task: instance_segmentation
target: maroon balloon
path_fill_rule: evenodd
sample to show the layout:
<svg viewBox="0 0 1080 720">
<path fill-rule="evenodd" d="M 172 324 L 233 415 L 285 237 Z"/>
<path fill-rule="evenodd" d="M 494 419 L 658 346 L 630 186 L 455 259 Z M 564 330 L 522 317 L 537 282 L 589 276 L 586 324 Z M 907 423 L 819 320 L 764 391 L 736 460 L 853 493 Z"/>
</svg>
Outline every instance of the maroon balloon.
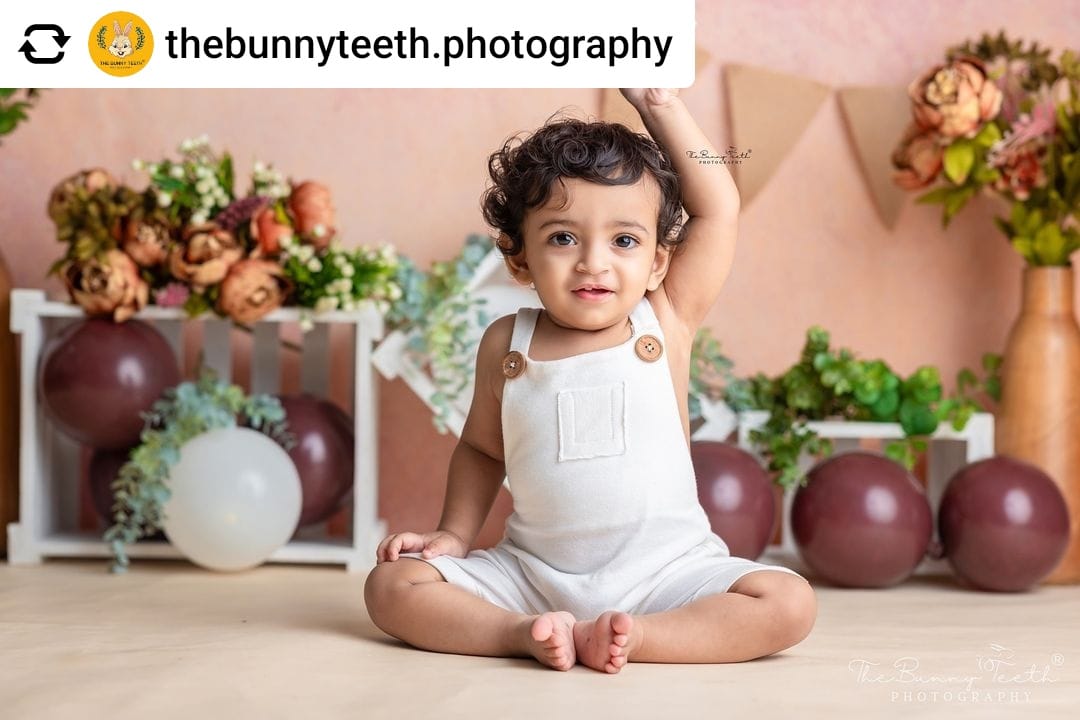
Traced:
<svg viewBox="0 0 1080 720">
<path fill-rule="evenodd" d="M 106 319 L 88 319 L 66 327 L 46 344 L 39 363 L 38 384 L 45 413 L 59 429 L 77 441 L 93 447 L 116 449 L 129 447 L 138 443 L 143 424 L 140 413 L 149 410 L 165 390 L 180 383 L 180 373 L 176 358 L 167 341 L 152 326 L 134 319 L 118 324 Z"/>
<path fill-rule="evenodd" d="M 1052 572 L 1066 552 L 1070 531 L 1068 509 L 1061 491 L 1046 473 L 1031 464 L 1006 456 L 995 456 L 961 468 L 949 481 L 938 512 L 939 531 L 946 557 L 958 576 L 976 588 L 994 591 L 1021 591 L 1031 587 Z"/>
<path fill-rule="evenodd" d="M 874 588 L 895 585 L 911 574 L 927 552 L 932 533 L 932 514 L 925 494 L 915 478 L 897 463 L 879 454 L 857 451 L 832 456 L 809 471 L 807 485 L 798 489 L 793 500 L 791 521 L 794 539 L 805 562 L 826 580 L 841 586 Z"/>
<path fill-rule="evenodd" d="M 350 417 L 336 405 L 328 401 L 309 394 L 280 397 L 285 412 L 289 430 L 296 438 L 297 444 L 288 452 L 299 473 L 302 489 L 302 505 L 299 526 L 314 524 L 324 520 L 332 514 L 353 485 L 355 453 L 353 423 Z"/>
<path fill-rule="evenodd" d="M 123 449 L 96 449 L 91 456 L 88 473 L 89 486 L 94 507 L 98 515 L 110 526 L 113 522 L 113 515 L 112 508 L 114 501 L 112 484 L 118 475 L 121 468 L 127 461 L 131 452 L 131 448 Z"/>
<path fill-rule="evenodd" d="M 768 474 L 753 455 L 732 444 L 710 441 L 696 441 L 691 444 L 691 452 L 697 483 L 699 500 L 709 519 L 713 531 L 725 541 L 732 555 L 753 560 L 757 559 L 766 548 L 775 527 L 776 512 L 773 485 Z"/>
</svg>

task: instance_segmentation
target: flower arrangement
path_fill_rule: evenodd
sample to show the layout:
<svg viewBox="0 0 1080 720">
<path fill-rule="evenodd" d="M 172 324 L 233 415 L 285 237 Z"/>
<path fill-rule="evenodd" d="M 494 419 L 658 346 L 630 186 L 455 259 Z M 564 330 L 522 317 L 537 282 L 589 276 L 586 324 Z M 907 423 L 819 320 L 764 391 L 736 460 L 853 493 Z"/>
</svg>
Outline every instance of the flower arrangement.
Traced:
<svg viewBox="0 0 1080 720">
<path fill-rule="evenodd" d="M 982 360 L 985 377 L 980 379 L 967 367 L 958 373 L 956 394 L 944 398 L 938 369 L 932 366 L 921 366 L 905 379 L 898 375 L 882 360 L 859 360 L 850 349 L 831 349 L 829 333 L 816 325 L 809 329 L 799 361 L 780 376 L 770 378 L 762 373 L 742 379 L 732 377 L 726 365 L 719 366 L 719 375 L 725 377 L 724 399 L 735 410 L 766 410 L 771 414 L 764 427 L 751 431 L 751 439 L 768 463 L 768 469 L 777 473 L 776 482 L 787 489 L 805 481 L 797 465 L 803 451 L 824 457 L 832 453 L 832 442 L 809 429 L 807 422 L 837 419 L 855 421 L 896 422 L 903 428 L 905 438 L 887 443 L 884 454 L 911 470 L 919 454 L 926 449 L 926 437 L 933 433 L 941 422 L 950 422 L 955 429 L 963 430 L 972 414 L 981 408 L 980 393 L 996 401 L 1000 396 L 1000 356 L 987 353 Z"/>
<path fill-rule="evenodd" d="M 112 572 L 123 572 L 130 563 L 124 547 L 143 537 L 151 535 L 162 527 L 164 504 L 171 495 L 167 484 L 170 468 L 180 460 L 180 448 L 189 440 L 212 429 L 237 426 L 238 415 L 245 426 L 262 432 L 290 450 L 296 439 L 288 433 L 284 409 L 276 398 L 263 394 L 247 396 L 239 386 L 228 384 L 216 378 L 212 371 L 203 368 L 197 382 L 186 382 L 166 391 L 163 397 L 155 402 L 150 412 L 143 414 L 144 425 L 139 444 L 131 453 L 112 485 L 114 493 L 114 523 L 106 532 L 104 538 L 114 553 Z"/>
<path fill-rule="evenodd" d="M 944 226 L 981 190 L 998 195 L 1012 205 L 1009 218 L 996 218 L 999 228 L 1030 266 L 1067 266 L 1071 255 L 1080 245 L 1080 55 L 1070 49 L 1062 52 L 1056 64 L 1049 59 L 1050 51 L 999 36 L 984 35 L 976 44 L 970 41 L 947 50 L 945 63 L 930 68 L 908 86 L 914 116 L 893 154 L 894 182 L 906 190 L 921 190 L 940 180 L 940 186 L 920 196 L 919 202 L 943 205 Z"/>
<path fill-rule="evenodd" d="M 235 195 L 233 161 L 228 153 L 215 154 L 205 136 L 180 143 L 178 160 L 132 161 L 134 169 L 147 172 L 150 184 L 141 192 L 120 184 L 103 168 L 84 170 L 60 182 L 52 191 L 47 209 L 67 250 L 49 271 L 62 277 L 71 297 L 90 315 L 108 315 L 120 323 L 151 302 L 163 307 L 181 306 L 191 318 L 210 310 L 245 326 L 283 305 L 297 305 L 310 311 L 351 310 L 362 300 L 371 300 L 385 308 L 402 293 L 394 280 L 398 258 L 391 247 L 344 249 L 337 240 L 335 213 L 328 188 L 314 181 L 292 182 L 272 167 L 258 161 L 253 165 L 251 188 L 242 198 Z M 311 312 L 302 314 L 302 326 L 311 327 Z"/>
</svg>

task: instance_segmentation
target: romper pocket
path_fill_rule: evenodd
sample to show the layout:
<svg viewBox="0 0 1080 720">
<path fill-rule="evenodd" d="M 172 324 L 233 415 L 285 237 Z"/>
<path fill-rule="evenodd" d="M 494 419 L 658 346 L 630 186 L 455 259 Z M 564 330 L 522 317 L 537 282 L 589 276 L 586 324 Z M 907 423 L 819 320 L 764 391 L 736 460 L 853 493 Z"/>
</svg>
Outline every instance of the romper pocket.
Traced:
<svg viewBox="0 0 1080 720">
<path fill-rule="evenodd" d="M 557 395 L 559 447 L 558 460 L 562 461 L 625 454 L 628 435 L 628 389 L 625 382 L 603 386 L 560 391 Z"/>
</svg>

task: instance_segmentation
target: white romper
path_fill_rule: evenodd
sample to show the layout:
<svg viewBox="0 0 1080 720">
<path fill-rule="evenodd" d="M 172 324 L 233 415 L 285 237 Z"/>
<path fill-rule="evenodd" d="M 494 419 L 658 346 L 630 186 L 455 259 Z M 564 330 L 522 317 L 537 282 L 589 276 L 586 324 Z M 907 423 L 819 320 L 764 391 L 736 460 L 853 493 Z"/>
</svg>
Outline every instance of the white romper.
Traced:
<svg viewBox="0 0 1080 720">
<path fill-rule="evenodd" d="M 540 309 L 522 307 L 515 319 L 511 347 L 523 360 L 507 372 L 501 405 L 505 464 L 514 510 L 506 523 L 505 537 L 492 549 L 470 551 L 465 559 L 445 555 L 427 559 L 414 552 L 399 556 L 421 559 L 437 568 L 448 582 L 467 588 L 482 598 L 508 610 L 530 614 L 567 609 L 579 619 L 591 619 L 610 609 L 641 615 L 675 609 L 708 594 L 724 593 L 745 574 L 765 569 L 797 574 L 793 570 L 731 556 L 725 542 L 713 532 L 698 498 L 696 480 L 674 392 L 660 325 L 646 297 L 631 311 L 632 338 L 617 346 L 550 361 L 533 360 L 528 352 Z"/>
</svg>

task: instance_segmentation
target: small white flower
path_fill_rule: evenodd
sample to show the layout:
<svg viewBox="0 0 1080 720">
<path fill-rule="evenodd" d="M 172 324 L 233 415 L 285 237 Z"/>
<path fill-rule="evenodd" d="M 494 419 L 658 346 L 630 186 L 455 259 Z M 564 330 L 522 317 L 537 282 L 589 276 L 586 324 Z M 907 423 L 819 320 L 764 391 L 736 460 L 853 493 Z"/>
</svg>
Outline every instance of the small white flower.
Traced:
<svg viewBox="0 0 1080 720">
<path fill-rule="evenodd" d="M 321 261 L 317 258 L 313 258 L 306 263 L 307 268 L 312 272 L 318 272 L 322 270 L 322 265 Z"/>
<path fill-rule="evenodd" d="M 332 311 L 338 309 L 338 298 L 331 296 L 324 296 L 317 300 L 314 308 L 316 313 L 322 313 Z"/>
<path fill-rule="evenodd" d="M 197 144 L 203 146 L 207 146 L 209 143 L 209 139 L 207 134 L 203 132 L 196 140 Z"/>
<path fill-rule="evenodd" d="M 266 169 L 266 165 L 261 161 L 256 161 L 253 166 L 253 170 L 255 174 L 260 174 L 264 173 Z"/>
<path fill-rule="evenodd" d="M 169 170 L 169 174 L 172 178 L 177 179 L 182 179 L 185 174 L 183 166 L 174 164 L 170 166 Z"/>
<path fill-rule="evenodd" d="M 206 178 L 204 178 L 195 183 L 195 191 L 201 195 L 207 194 L 212 188 L 212 184 L 210 180 Z"/>
<path fill-rule="evenodd" d="M 399 285 L 395 283 L 389 285 L 388 290 L 388 295 L 390 299 L 396 301 L 402 297 L 403 293 Z"/>
<path fill-rule="evenodd" d="M 355 271 L 354 267 L 350 264 L 344 264 L 341 268 L 342 273 L 346 278 L 350 278 L 355 275 Z"/>
<path fill-rule="evenodd" d="M 193 213 L 190 220 L 191 224 L 199 225 L 205 223 L 207 219 L 207 215 L 205 213 L 196 211 L 198 212 Z"/>
<path fill-rule="evenodd" d="M 307 332 L 311 331 L 314 327 L 314 322 L 311 316 L 307 314 L 305 314 L 300 317 L 299 322 L 299 326 L 302 332 Z"/>
<path fill-rule="evenodd" d="M 183 139 L 179 145 L 179 149 L 181 153 L 186 153 L 190 151 L 194 145 L 194 141 L 191 139 Z"/>
<path fill-rule="evenodd" d="M 159 169 L 159 165 L 155 163 L 150 163 L 145 166 L 145 170 L 151 175 L 157 174 Z"/>
<path fill-rule="evenodd" d="M 322 224 L 320 223 L 315 225 L 313 229 L 313 233 L 315 237 L 320 238 L 327 234 L 327 228 Z"/>
<path fill-rule="evenodd" d="M 197 178 L 207 178 L 213 176 L 213 172 L 209 168 L 204 165 L 195 165 L 194 172 Z"/>
<path fill-rule="evenodd" d="M 158 206 L 162 208 L 166 208 L 170 206 L 172 201 L 172 194 L 165 192 L 159 192 L 157 196 L 157 200 Z"/>
<path fill-rule="evenodd" d="M 357 306 L 355 302 L 351 299 L 347 299 L 342 305 L 342 309 L 347 312 L 351 312 L 355 310 Z"/>
<path fill-rule="evenodd" d="M 139 171 L 144 170 L 145 164 L 143 160 L 137 158 L 132 161 L 131 165 L 134 170 Z"/>
</svg>

